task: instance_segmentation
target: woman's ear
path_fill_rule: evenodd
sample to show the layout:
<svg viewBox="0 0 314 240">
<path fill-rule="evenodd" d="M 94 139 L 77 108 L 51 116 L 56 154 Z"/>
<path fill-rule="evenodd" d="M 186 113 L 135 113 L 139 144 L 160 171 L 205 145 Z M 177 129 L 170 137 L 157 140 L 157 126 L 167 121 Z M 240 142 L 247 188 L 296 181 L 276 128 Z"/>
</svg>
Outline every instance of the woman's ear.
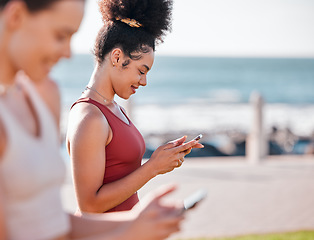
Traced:
<svg viewBox="0 0 314 240">
<path fill-rule="evenodd" d="M 118 64 L 122 58 L 123 53 L 121 49 L 120 48 L 116 48 L 111 51 L 111 55 L 110 59 L 113 65 L 114 66 L 118 65 Z"/>
<path fill-rule="evenodd" d="M 28 13 L 28 10 L 26 5 L 25 2 L 21 1 L 9 1 L 3 10 L 4 18 L 6 22 L 6 27 L 7 25 L 8 29 L 13 30 L 21 26 L 21 25 Z"/>
</svg>

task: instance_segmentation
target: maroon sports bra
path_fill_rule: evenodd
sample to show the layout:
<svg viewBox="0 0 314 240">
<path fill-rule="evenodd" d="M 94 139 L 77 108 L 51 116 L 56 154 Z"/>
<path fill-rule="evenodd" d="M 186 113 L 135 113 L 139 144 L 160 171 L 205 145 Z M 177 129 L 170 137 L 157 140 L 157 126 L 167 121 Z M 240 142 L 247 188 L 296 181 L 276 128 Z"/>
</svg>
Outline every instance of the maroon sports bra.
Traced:
<svg viewBox="0 0 314 240">
<path fill-rule="evenodd" d="M 131 173 L 141 166 L 142 158 L 145 152 L 145 143 L 143 137 L 127 116 L 125 112 L 121 109 L 123 113 L 129 121 L 129 125 L 118 117 L 109 109 L 104 105 L 90 98 L 82 98 L 75 102 L 72 107 L 76 104 L 82 102 L 93 104 L 104 114 L 112 130 L 113 134 L 111 142 L 106 147 L 106 158 L 105 171 L 103 180 L 103 184 L 111 183 L 124 177 Z M 132 196 L 117 206 L 107 211 L 108 212 L 123 211 L 130 210 L 139 200 L 136 192 Z"/>
</svg>

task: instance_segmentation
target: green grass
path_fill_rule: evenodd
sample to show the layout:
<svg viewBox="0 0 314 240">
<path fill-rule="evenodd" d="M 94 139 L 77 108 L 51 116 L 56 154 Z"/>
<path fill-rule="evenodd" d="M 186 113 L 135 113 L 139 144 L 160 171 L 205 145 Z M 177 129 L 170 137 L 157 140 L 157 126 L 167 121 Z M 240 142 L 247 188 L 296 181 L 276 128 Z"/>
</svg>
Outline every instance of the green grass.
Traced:
<svg viewBox="0 0 314 240">
<path fill-rule="evenodd" d="M 252 235 L 241 236 L 237 237 L 217 238 L 204 238 L 184 239 L 180 239 L 183 240 L 314 240 L 314 231 L 300 231 L 298 232 L 284 233 L 272 234 Z"/>
</svg>

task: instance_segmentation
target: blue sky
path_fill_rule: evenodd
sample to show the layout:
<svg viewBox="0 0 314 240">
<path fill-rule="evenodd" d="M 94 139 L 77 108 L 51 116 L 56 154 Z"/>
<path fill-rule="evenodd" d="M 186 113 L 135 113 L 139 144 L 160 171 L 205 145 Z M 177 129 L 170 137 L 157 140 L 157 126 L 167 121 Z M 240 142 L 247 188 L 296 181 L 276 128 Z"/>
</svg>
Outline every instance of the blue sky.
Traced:
<svg viewBox="0 0 314 240">
<path fill-rule="evenodd" d="M 157 47 L 157 54 L 162 55 L 193 56 L 213 56 L 236 57 L 314 57 L 314 0 L 192 0 L 174 0 L 173 23 L 173 29 L 171 33 L 167 35 L 163 44 Z M 85 15 L 81 26 L 78 33 L 74 37 L 72 43 L 73 53 L 87 53 L 92 49 L 97 32 L 102 23 L 98 9 L 96 0 L 87 0 Z"/>
</svg>

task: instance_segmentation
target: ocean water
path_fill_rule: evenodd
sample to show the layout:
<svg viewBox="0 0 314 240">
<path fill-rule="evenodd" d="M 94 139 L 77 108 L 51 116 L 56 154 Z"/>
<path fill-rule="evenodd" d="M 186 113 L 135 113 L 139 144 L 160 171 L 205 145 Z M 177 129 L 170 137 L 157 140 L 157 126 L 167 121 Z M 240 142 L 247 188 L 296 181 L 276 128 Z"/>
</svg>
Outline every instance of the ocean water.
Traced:
<svg viewBox="0 0 314 240">
<path fill-rule="evenodd" d="M 170 57 L 157 55 L 152 69 L 148 75 L 148 85 L 138 90 L 136 94 L 130 98 L 131 108 L 128 108 L 127 102 L 116 99 L 119 103 L 127 107 L 132 119 L 144 136 L 155 133 L 160 134 L 170 132 L 185 132 L 196 135 L 201 132 L 219 131 L 237 129 L 244 132 L 249 132 L 252 119 L 252 107 L 250 103 L 250 97 L 253 91 L 261 94 L 265 103 L 264 111 L 265 127 L 266 132 L 273 126 L 280 128 L 289 128 L 297 135 L 310 136 L 314 131 L 314 59 L 223 58 L 189 57 Z M 59 84 L 63 99 L 63 124 L 66 129 L 67 114 L 71 104 L 78 98 L 88 82 L 93 70 L 94 64 L 92 55 L 75 55 L 69 60 L 63 60 L 52 70 L 52 76 Z"/>
</svg>

